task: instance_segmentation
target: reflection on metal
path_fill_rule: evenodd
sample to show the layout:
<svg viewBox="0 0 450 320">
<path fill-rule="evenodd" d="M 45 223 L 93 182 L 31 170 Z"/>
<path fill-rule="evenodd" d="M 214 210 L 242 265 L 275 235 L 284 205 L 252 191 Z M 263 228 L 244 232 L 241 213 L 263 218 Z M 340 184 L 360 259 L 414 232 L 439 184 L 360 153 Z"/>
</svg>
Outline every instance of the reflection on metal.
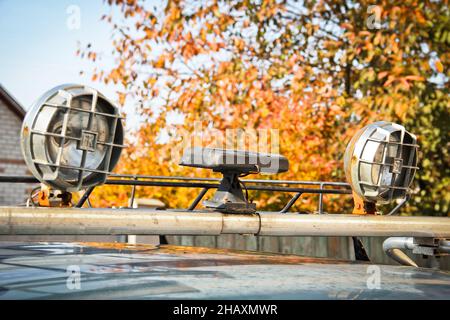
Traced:
<svg viewBox="0 0 450 320">
<path fill-rule="evenodd" d="M 374 266 L 366 263 L 338 260 L 232 250 L 167 246 L 137 245 L 102 243 L 0 243 L 0 299 L 210 299 L 447 299 L 450 288 L 450 275 L 446 272 L 388 265 Z M 74 266 L 78 267 L 80 278 L 80 288 L 72 291 L 67 285 L 67 269 Z M 377 267 L 382 280 L 380 289 L 375 290 L 368 287 L 368 267 Z"/>
<path fill-rule="evenodd" d="M 245 234 L 282 236 L 408 236 L 430 238 L 450 238 L 450 219 L 435 217 L 372 216 L 342 215 L 286 214 L 260 212 L 255 214 L 225 214 L 217 212 L 199 210 L 194 212 L 170 210 L 132 209 L 98 209 L 88 208 L 84 209 L 74 208 L 70 209 L 11 207 L 0 207 L 0 235 L 61 234 L 93 235 L 110 234 L 163 235 L 200 235 Z"/>
<path fill-rule="evenodd" d="M 56 87 L 45 93 L 31 108 L 27 113 L 23 122 L 21 141 L 22 150 L 26 164 L 34 176 L 43 183 L 56 190 L 75 191 L 103 183 L 118 161 L 123 145 L 123 130 L 118 109 L 100 93 L 94 89 L 85 86 L 69 84 Z"/>
</svg>

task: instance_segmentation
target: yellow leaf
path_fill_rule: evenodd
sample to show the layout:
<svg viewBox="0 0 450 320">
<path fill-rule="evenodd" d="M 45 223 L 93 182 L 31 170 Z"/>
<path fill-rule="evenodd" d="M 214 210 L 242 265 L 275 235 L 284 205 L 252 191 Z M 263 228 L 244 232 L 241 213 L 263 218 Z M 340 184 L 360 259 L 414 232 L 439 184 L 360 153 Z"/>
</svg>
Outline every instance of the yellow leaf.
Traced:
<svg viewBox="0 0 450 320">
<path fill-rule="evenodd" d="M 388 74 L 388 72 L 386 71 L 382 71 L 384 72 L 380 72 L 378 75 L 378 78 L 379 80 L 387 76 Z"/>
<path fill-rule="evenodd" d="M 157 68 L 164 68 L 165 64 L 165 59 L 164 55 L 161 55 L 158 60 L 154 63 L 154 67 Z"/>
<path fill-rule="evenodd" d="M 435 65 L 436 68 L 439 73 L 442 73 L 444 69 L 443 65 L 440 60 L 436 60 Z"/>
<path fill-rule="evenodd" d="M 126 97 L 126 95 L 122 93 L 118 93 L 119 99 L 119 103 L 120 105 L 124 105 Z"/>
</svg>

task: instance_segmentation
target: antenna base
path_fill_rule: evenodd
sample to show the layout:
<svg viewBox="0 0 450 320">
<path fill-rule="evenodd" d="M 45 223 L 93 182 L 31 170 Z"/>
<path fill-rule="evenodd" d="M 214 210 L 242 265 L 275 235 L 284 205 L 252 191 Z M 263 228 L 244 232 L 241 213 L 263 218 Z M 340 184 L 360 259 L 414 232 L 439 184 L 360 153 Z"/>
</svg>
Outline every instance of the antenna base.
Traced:
<svg viewBox="0 0 450 320">
<path fill-rule="evenodd" d="M 247 213 L 251 214 L 256 212 L 256 204 L 249 202 L 241 187 L 243 184 L 239 179 L 240 172 L 234 171 L 222 171 L 223 177 L 217 190 L 212 198 L 203 202 L 205 207 L 226 213 Z"/>
</svg>

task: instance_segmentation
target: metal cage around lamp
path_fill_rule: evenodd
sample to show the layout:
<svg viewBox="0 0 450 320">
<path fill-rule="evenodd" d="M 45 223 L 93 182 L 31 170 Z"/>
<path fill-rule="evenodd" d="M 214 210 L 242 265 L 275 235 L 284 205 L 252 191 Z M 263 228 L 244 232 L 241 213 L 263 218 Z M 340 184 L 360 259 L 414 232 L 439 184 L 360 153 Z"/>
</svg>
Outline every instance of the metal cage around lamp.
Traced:
<svg viewBox="0 0 450 320">
<path fill-rule="evenodd" d="M 417 168 L 417 152 L 418 146 L 416 142 L 416 136 L 406 130 L 403 126 L 393 123 L 384 121 L 380 121 L 366 126 L 357 132 L 348 145 L 344 157 L 344 163 L 345 173 L 348 181 L 351 185 L 354 193 L 367 202 L 384 204 L 389 203 L 396 199 L 406 198 Z"/>
<path fill-rule="evenodd" d="M 56 87 L 45 93 L 28 111 L 23 122 L 21 137 L 21 147 L 27 166 L 36 178 L 50 187 L 58 190 L 69 191 L 75 191 L 103 183 L 118 162 L 123 145 L 123 128 L 118 108 L 97 90 L 83 85 L 68 84 Z"/>
</svg>

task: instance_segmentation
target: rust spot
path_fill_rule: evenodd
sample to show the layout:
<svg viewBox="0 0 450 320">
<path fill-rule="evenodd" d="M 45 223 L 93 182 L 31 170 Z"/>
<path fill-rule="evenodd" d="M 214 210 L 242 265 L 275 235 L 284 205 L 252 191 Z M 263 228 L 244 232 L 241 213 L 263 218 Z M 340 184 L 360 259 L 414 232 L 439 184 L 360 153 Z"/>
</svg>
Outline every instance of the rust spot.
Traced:
<svg viewBox="0 0 450 320">
<path fill-rule="evenodd" d="M 154 250 L 158 248 L 158 247 L 154 245 L 144 244 L 139 244 L 117 243 L 113 243 L 91 242 L 80 242 L 77 244 L 87 247 L 102 249 L 111 249 L 120 251 L 124 250 L 143 251 L 150 250 Z"/>
<path fill-rule="evenodd" d="M 29 135 L 29 127 L 27 126 L 25 126 L 23 130 L 23 136 L 26 137 Z"/>
</svg>

